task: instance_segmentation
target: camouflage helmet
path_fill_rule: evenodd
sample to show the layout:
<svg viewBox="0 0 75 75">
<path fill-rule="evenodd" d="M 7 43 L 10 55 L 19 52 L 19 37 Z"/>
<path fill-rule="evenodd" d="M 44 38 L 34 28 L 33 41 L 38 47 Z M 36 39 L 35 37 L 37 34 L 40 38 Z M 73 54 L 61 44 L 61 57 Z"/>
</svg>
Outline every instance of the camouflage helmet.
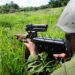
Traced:
<svg viewBox="0 0 75 75">
<path fill-rule="evenodd" d="M 57 23 L 57 26 L 65 32 L 68 33 L 75 33 L 75 0 L 70 0 L 68 4 L 67 5 L 64 10 Z"/>
</svg>

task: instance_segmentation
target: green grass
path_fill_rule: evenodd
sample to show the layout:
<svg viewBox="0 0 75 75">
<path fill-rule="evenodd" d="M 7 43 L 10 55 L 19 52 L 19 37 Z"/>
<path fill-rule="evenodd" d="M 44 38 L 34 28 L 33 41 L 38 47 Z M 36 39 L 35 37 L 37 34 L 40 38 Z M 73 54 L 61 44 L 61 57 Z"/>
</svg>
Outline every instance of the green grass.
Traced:
<svg viewBox="0 0 75 75">
<path fill-rule="evenodd" d="M 0 73 L 1 73 L 0 75 L 25 75 L 29 73 L 24 69 L 24 72 L 23 69 L 26 63 L 24 57 L 24 45 L 17 40 L 16 41 L 16 37 L 13 35 L 20 33 L 25 33 L 23 34 L 27 33 L 25 31 L 25 25 L 30 23 L 35 24 L 48 24 L 48 28 L 47 32 L 37 34 L 40 36 L 45 37 L 58 38 L 62 38 L 64 37 L 64 33 L 58 28 L 54 25 L 56 24 L 59 17 L 63 9 L 64 8 L 57 8 L 51 9 L 47 8 L 49 9 L 35 11 L 23 12 L 19 12 L 11 14 L 0 14 Z"/>
</svg>

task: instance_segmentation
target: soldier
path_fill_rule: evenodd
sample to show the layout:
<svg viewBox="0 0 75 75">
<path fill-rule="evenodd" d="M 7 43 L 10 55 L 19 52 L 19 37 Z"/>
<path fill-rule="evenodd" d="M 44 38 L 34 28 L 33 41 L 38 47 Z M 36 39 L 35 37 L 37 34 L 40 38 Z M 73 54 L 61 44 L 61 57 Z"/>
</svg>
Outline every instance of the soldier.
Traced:
<svg viewBox="0 0 75 75">
<path fill-rule="evenodd" d="M 67 47 L 69 47 L 72 51 L 73 55 L 70 61 L 67 62 L 62 65 L 62 67 L 52 73 L 51 75 L 75 75 L 75 0 L 70 0 L 68 4 L 64 10 L 61 16 L 58 21 L 57 26 L 62 29 L 65 33 L 65 38 L 70 42 L 67 43 Z M 26 42 L 24 43 L 27 48 L 29 49 L 30 55 L 28 61 L 34 61 L 38 59 L 38 53 L 37 53 L 35 44 L 33 42 L 32 43 L 30 39 L 27 39 L 27 44 Z M 57 58 L 58 57 L 64 58 L 66 56 L 63 52 L 62 54 L 54 54 L 53 56 Z"/>
</svg>

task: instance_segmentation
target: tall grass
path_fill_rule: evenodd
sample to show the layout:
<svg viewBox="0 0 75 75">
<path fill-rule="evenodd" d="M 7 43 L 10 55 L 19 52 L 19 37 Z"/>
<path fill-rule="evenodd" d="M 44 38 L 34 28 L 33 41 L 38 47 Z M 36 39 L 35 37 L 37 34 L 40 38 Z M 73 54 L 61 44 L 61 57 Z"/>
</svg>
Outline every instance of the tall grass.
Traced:
<svg viewBox="0 0 75 75">
<path fill-rule="evenodd" d="M 58 28 L 55 25 L 63 9 L 64 8 L 56 8 L 54 9 L 48 9 L 36 11 L 24 12 L 19 12 L 12 14 L 0 14 L 0 73 L 1 73 L 0 75 L 30 75 L 30 73 L 26 70 L 25 66 L 27 63 L 26 61 L 25 63 L 24 53 L 24 49 L 25 51 L 24 45 L 18 41 L 14 35 L 20 33 L 24 33 L 25 35 L 25 25 L 30 23 L 35 24 L 48 24 L 48 31 L 43 33 L 39 33 L 38 35 L 44 37 L 58 38 L 62 38 L 64 37 L 64 33 Z M 43 67 L 48 66 L 46 64 L 45 66 L 41 66 Z M 55 69 L 53 67 L 53 70 L 51 72 Z M 43 69 L 42 67 L 42 72 L 43 70 Z M 51 67 L 47 68 L 48 69 Z M 42 65 L 41 63 L 40 65 Z"/>
</svg>

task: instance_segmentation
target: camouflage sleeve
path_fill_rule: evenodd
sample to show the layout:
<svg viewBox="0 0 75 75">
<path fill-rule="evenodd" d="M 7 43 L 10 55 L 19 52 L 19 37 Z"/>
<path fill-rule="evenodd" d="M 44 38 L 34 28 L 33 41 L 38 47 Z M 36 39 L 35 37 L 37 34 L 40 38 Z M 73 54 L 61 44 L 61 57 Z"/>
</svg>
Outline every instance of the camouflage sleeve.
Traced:
<svg viewBox="0 0 75 75">
<path fill-rule="evenodd" d="M 65 65 L 62 65 L 62 67 L 56 70 L 51 74 L 49 75 L 67 75 L 65 68 Z"/>
<path fill-rule="evenodd" d="M 35 74 L 33 75 L 40 73 L 44 71 L 44 66 L 42 62 L 43 60 L 42 61 L 42 57 L 43 59 L 46 58 L 46 54 L 44 53 L 39 53 L 41 54 L 34 55 L 30 55 L 28 59 L 28 65 L 27 63 L 28 68 L 27 66 L 27 71 L 30 72 L 31 75 L 32 75 Z"/>
<path fill-rule="evenodd" d="M 28 62 L 33 62 L 38 60 L 38 58 L 39 60 L 38 55 L 34 54 L 35 55 L 30 55 L 28 59 Z"/>
<path fill-rule="evenodd" d="M 28 69 L 33 69 L 35 65 L 36 66 L 40 60 L 39 59 L 38 55 L 30 55 L 27 62 L 28 62 Z"/>
<path fill-rule="evenodd" d="M 30 55 L 27 62 L 28 62 L 27 67 L 27 71 L 32 75 L 39 72 L 40 64 L 40 60 L 38 55 Z"/>
</svg>

